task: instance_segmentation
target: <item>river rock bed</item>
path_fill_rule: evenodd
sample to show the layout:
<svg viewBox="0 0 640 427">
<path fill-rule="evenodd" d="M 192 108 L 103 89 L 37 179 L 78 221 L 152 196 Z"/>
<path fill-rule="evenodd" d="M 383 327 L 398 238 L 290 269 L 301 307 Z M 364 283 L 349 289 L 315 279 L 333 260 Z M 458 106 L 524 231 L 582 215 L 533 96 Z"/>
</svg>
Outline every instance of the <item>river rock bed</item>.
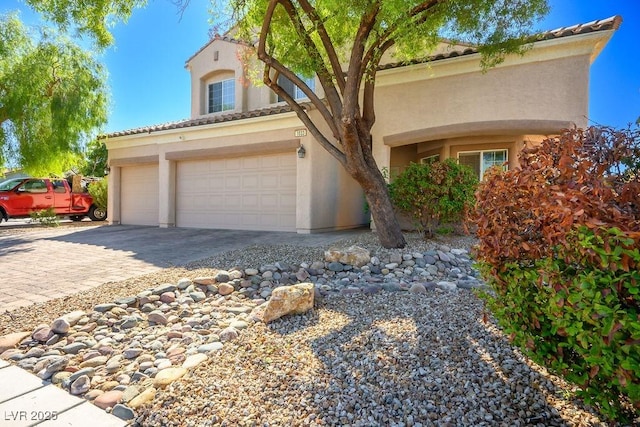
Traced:
<svg viewBox="0 0 640 427">
<path fill-rule="evenodd" d="M 13 328 L 16 347 L 3 351 L 2 357 L 132 423 L 142 425 L 516 425 L 601 425 L 597 417 L 571 400 L 571 389 L 533 365 L 511 347 L 493 323 L 483 323 L 483 305 L 469 289 L 482 287 L 467 250 L 421 241 L 402 251 L 377 249 L 368 235 L 356 242 L 341 242 L 341 248 L 356 244 L 371 247 L 373 256 L 355 266 L 332 258 L 321 261 L 324 248 L 278 247 L 254 247 L 194 263 L 190 268 L 167 271 L 166 282 L 157 274 L 143 287 L 144 281 L 107 296 L 89 308 L 78 308 L 78 304 L 66 304 L 67 311 L 44 323 L 25 329 L 16 313 L 12 314 Z M 278 286 L 302 282 L 315 283 L 318 307 L 306 315 L 286 317 L 266 326 L 257 320 L 256 312 Z"/>
</svg>

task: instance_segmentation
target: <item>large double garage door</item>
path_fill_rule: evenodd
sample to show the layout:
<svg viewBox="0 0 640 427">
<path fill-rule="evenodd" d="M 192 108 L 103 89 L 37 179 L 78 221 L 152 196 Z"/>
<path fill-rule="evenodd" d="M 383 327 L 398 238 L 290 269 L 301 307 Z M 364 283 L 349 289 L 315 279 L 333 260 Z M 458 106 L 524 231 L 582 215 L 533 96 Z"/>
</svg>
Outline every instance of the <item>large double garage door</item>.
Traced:
<svg viewBox="0 0 640 427">
<path fill-rule="evenodd" d="M 177 162 L 176 179 L 176 226 L 181 227 L 212 228 L 254 230 L 296 231 L 296 153 L 287 153 L 231 158 L 183 161 Z"/>
<path fill-rule="evenodd" d="M 296 231 L 296 157 L 294 153 L 231 158 L 181 161 L 176 164 L 176 186 L 175 209 L 176 227 L 285 231 Z M 158 165 L 123 166 L 121 173 L 121 220 L 122 224 L 159 225 L 159 191 L 170 191 L 158 186 Z"/>
</svg>

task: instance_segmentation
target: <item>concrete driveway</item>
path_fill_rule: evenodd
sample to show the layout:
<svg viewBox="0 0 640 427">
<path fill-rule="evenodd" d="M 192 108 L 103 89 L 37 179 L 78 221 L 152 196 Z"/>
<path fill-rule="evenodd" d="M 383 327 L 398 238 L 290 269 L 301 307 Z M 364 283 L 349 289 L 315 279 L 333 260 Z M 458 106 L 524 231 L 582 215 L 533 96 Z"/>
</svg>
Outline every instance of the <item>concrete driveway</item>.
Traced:
<svg viewBox="0 0 640 427">
<path fill-rule="evenodd" d="M 178 266 L 209 257 L 216 253 L 240 248 L 255 244 L 275 244 L 284 243 L 311 246 L 328 244 L 359 232 L 351 231 L 304 235 L 289 233 L 250 231 L 190 229 L 115 225 L 111 226 L 82 225 L 53 228 L 0 228 L 0 311 L 8 310 L 68 295 L 112 281 L 118 281 L 154 272 L 167 267 Z"/>
</svg>

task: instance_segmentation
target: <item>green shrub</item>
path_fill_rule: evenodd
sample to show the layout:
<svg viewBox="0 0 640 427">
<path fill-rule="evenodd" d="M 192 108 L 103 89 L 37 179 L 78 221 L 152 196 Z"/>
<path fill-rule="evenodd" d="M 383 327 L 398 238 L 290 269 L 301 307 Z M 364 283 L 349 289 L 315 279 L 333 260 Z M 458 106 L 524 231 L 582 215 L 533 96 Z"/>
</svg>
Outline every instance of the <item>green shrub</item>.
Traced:
<svg viewBox="0 0 640 427">
<path fill-rule="evenodd" d="M 393 182 L 390 186 L 390 195 L 395 206 L 402 212 L 406 213 L 426 236 L 432 236 L 441 223 L 453 223 L 463 221 L 474 203 L 474 195 L 478 181 L 473 171 L 466 166 L 460 165 L 453 159 L 447 159 L 442 162 L 434 162 L 427 164 L 421 164 L 411 163 Z"/>
<path fill-rule="evenodd" d="M 479 243 L 477 253 L 483 274 L 493 291 L 483 296 L 509 337 L 532 358 L 581 388 L 578 395 L 612 419 L 624 421 L 640 416 L 640 224 L 640 179 L 633 166 L 640 157 L 637 132 L 591 129 L 566 131 L 560 137 L 546 140 L 541 146 L 525 150 L 520 157 L 520 168 L 508 172 L 492 171 L 478 190 L 476 208 Z"/>
<path fill-rule="evenodd" d="M 33 222 L 36 222 L 48 227 L 55 227 L 59 226 L 59 220 L 55 214 L 55 210 L 51 207 L 46 209 L 38 211 L 34 211 L 30 213 L 30 217 Z"/>
<path fill-rule="evenodd" d="M 99 207 L 106 210 L 108 201 L 108 179 L 100 179 L 102 180 L 95 181 L 89 184 L 87 191 L 92 196 L 94 203 Z"/>
</svg>

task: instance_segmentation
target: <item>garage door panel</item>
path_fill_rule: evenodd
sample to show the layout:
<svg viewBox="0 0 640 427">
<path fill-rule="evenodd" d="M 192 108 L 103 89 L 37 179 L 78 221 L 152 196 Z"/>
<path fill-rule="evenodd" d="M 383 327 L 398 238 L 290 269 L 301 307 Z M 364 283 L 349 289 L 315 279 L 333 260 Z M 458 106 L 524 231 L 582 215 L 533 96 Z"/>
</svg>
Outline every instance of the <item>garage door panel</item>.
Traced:
<svg viewBox="0 0 640 427">
<path fill-rule="evenodd" d="M 159 225 L 159 202 L 158 179 L 158 165 L 136 165 L 121 168 L 121 210 L 120 215 L 122 224 L 139 225 Z"/>
<path fill-rule="evenodd" d="M 296 211 L 296 157 L 294 153 L 285 154 L 224 159 L 216 159 L 178 162 L 177 169 L 176 220 L 178 226 L 189 227 L 295 231 Z M 197 187 L 199 191 L 193 192 L 194 180 L 207 183 L 208 188 Z M 189 173 L 195 170 L 201 171 L 200 176 Z M 197 203 L 203 199 L 209 200 L 207 204 Z"/>
</svg>

